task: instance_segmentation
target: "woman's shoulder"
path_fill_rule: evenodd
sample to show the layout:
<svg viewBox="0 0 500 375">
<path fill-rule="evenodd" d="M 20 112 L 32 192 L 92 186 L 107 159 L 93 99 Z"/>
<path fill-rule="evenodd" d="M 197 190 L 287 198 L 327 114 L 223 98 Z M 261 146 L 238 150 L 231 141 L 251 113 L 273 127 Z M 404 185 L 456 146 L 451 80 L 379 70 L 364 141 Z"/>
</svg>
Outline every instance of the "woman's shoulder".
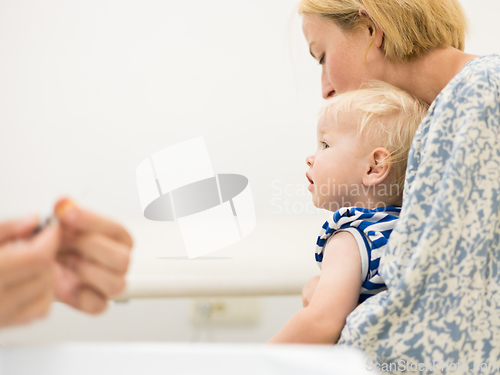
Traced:
<svg viewBox="0 0 500 375">
<path fill-rule="evenodd" d="M 500 73 L 500 54 L 492 54 L 490 55 L 486 55 L 478 57 L 474 59 L 467 63 L 459 74 L 465 74 L 474 73 L 485 74 Z"/>
<path fill-rule="evenodd" d="M 472 60 L 464 66 L 460 73 L 449 83 L 454 85 L 465 84 L 473 84 L 476 82 L 481 82 L 488 78 L 496 81 L 500 80 L 500 55 L 494 54 L 492 55 L 487 55 L 476 58 Z"/>
<path fill-rule="evenodd" d="M 469 97 L 476 102 L 493 100 L 497 102 L 496 98 L 500 93 L 500 55 L 490 55 L 482 56 L 472 60 L 466 65 L 458 75 L 454 77 L 435 100 L 437 106 L 442 105 L 448 106 L 451 103 L 461 103 L 466 101 Z"/>
</svg>

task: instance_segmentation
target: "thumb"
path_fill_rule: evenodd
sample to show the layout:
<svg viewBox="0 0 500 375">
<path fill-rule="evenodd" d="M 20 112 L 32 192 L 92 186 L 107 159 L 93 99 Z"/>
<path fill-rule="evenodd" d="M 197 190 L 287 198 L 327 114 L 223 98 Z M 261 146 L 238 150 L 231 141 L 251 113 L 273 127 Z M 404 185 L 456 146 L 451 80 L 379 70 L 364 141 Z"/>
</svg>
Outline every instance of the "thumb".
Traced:
<svg viewBox="0 0 500 375">
<path fill-rule="evenodd" d="M 0 246 L 0 255 L 2 258 L 0 262 L 0 276 L 10 272 L 29 274 L 35 266 L 39 271 L 45 266 L 54 264 L 57 250 L 59 249 L 61 239 L 61 235 L 59 225 L 55 224 L 51 224 L 35 236 L 25 239 L 8 242 Z"/>
<path fill-rule="evenodd" d="M 55 255 L 59 249 L 61 242 L 61 232 L 60 227 L 57 220 L 52 220 L 50 224 L 39 233 L 26 241 L 31 245 L 29 247 L 34 251 L 42 253 L 47 255 L 51 260 L 55 259 Z"/>
<path fill-rule="evenodd" d="M 38 217 L 35 215 L 29 215 L 29 216 L 19 219 L 12 220 L 0 223 L 0 245 L 6 242 L 8 242 L 16 239 L 28 237 L 36 227 L 38 224 Z"/>
</svg>

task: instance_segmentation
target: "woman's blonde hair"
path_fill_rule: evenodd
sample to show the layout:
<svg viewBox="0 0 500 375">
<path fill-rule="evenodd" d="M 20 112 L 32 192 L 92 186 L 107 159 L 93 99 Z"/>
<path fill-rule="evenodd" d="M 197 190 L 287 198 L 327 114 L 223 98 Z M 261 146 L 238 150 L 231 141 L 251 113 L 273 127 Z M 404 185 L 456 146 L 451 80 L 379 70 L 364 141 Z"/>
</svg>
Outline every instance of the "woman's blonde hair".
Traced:
<svg viewBox="0 0 500 375">
<path fill-rule="evenodd" d="M 394 196 L 402 196 L 406 171 L 408 154 L 416 131 L 426 115 L 428 109 L 428 105 L 405 91 L 383 82 L 373 81 L 363 85 L 360 89 L 339 94 L 327 100 L 320 113 L 320 117 L 327 120 L 331 118 L 338 122 L 339 113 L 347 113 L 351 115 L 356 124 L 338 124 L 342 126 L 355 126 L 360 144 L 364 147 L 370 147 L 374 149 L 380 147 L 386 148 L 390 154 L 389 160 L 382 161 L 391 164 L 392 183 L 397 184 L 397 191 Z"/>
<path fill-rule="evenodd" d="M 451 46 L 463 51 L 465 46 L 465 37 L 468 30 L 467 20 L 463 9 L 458 0 L 301 0 L 298 5 L 299 14 L 316 14 L 336 22 L 343 31 L 351 31 L 368 21 L 376 34 L 376 24 L 382 29 L 384 36 L 382 47 L 386 57 L 392 61 L 409 61 L 422 55 L 433 48 Z M 368 17 L 360 17 L 360 10 L 363 6 L 366 10 Z"/>
</svg>

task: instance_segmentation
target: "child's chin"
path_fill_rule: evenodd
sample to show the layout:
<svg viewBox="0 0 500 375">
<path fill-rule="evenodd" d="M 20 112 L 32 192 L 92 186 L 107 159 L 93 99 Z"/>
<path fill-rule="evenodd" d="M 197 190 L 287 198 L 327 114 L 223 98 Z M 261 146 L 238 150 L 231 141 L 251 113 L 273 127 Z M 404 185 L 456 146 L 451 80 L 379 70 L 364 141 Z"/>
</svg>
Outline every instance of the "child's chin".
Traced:
<svg viewBox="0 0 500 375">
<path fill-rule="evenodd" d="M 328 202 L 313 201 L 313 205 L 318 209 L 320 209 L 329 210 L 329 206 Z"/>
<path fill-rule="evenodd" d="M 335 202 L 328 201 L 324 202 L 313 202 L 316 208 L 317 207 L 318 209 L 322 209 L 327 211 L 334 212 L 338 210 L 341 208 L 338 202 Z"/>
<path fill-rule="evenodd" d="M 312 202 L 315 207 L 320 209 L 322 208 L 321 206 L 321 202 L 319 202 L 319 200 L 314 198 L 313 196 Z"/>
</svg>

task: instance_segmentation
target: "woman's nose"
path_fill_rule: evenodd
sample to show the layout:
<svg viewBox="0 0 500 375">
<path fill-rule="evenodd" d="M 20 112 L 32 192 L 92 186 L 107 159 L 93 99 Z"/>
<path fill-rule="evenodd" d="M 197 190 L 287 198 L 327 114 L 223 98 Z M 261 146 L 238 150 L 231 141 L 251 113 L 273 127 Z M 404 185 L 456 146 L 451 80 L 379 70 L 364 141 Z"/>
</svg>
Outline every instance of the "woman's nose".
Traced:
<svg viewBox="0 0 500 375">
<path fill-rule="evenodd" d="M 314 163 L 313 156 L 314 155 L 310 155 L 306 157 L 306 164 L 310 167 L 312 167 L 313 163 Z"/>
<path fill-rule="evenodd" d="M 325 100 L 326 99 L 334 95 L 335 92 L 333 87 L 330 82 L 328 75 L 324 66 L 323 64 L 322 77 L 322 96 Z"/>
</svg>

